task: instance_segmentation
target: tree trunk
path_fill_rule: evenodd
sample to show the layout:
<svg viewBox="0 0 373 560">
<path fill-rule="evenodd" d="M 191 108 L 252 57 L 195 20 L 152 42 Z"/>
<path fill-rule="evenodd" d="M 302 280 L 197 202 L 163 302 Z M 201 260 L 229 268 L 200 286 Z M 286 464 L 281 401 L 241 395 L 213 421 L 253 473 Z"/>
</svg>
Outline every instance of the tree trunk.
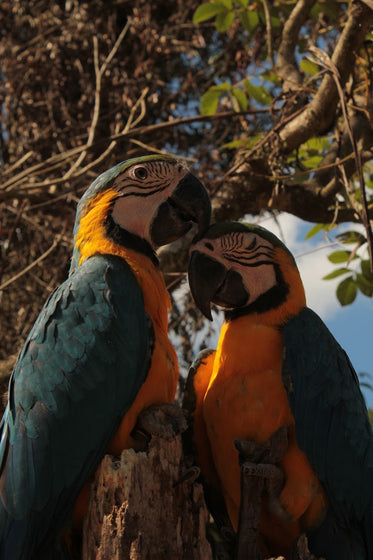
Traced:
<svg viewBox="0 0 373 560">
<path fill-rule="evenodd" d="M 83 560 L 132 560 L 196 559 L 212 560 L 211 548 L 206 538 L 206 528 L 208 514 L 204 500 L 202 486 L 187 478 L 181 482 L 185 469 L 182 452 L 181 435 L 176 436 L 169 440 L 153 435 L 146 452 L 136 452 L 132 449 L 123 451 L 121 457 L 105 456 L 97 472 L 91 490 L 89 510 L 84 526 L 83 541 Z"/>
</svg>

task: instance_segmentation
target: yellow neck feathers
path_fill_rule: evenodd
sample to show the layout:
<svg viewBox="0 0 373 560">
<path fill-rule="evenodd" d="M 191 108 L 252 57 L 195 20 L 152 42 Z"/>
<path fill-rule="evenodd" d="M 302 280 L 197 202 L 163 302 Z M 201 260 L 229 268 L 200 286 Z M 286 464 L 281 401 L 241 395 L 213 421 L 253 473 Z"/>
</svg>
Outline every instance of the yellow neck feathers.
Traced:
<svg viewBox="0 0 373 560">
<path fill-rule="evenodd" d="M 112 189 L 108 189 L 88 203 L 86 211 L 80 221 L 80 226 L 75 239 L 75 244 L 80 255 L 79 266 L 89 257 L 100 254 L 108 254 L 118 256 L 125 260 L 130 266 L 138 281 L 143 293 L 145 309 L 160 329 L 167 333 L 168 321 L 167 312 L 170 307 L 170 298 L 166 288 L 163 276 L 158 267 L 146 256 L 124 247 L 111 241 L 106 235 L 104 223 L 112 202 L 118 194 Z"/>
</svg>

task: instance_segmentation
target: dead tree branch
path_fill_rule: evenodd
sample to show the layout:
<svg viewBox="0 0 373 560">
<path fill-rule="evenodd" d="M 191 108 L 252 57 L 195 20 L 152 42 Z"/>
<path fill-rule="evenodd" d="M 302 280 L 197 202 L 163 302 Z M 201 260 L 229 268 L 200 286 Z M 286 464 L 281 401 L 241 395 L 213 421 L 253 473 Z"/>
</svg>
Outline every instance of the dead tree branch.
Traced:
<svg viewBox="0 0 373 560">
<path fill-rule="evenodd" d="M 295 59 L 295 50 L 300 28 L 309 16 L 309 11 L 316 0 L 302 0 L 297 2 L 289 18 L 286 22 L 283 29 L 282 38 L 278 51 L 276 69 L 279 76 L 283 81 L 283 89 L 284 93 L 295 89 L 296 91 L 302 84 L 303 80 Z"/>
<path fill-rule="evenodd" d="M 285 153 L 288 153 L 310 138 L 326 130 L 332 123 L 335 118 L 335 110 L 330 110 L 336 107 L 339 99 L 337 87 L 332 76 L 328 73 L 324 77 L 318 90 L 312 102 L 308 104 L 300 115 L 289 122 L 279 133 L 279 139 Z M 366 34 L 373 22 L 373 12 L 370 8 L 359 1 L 355 0 L 351 5 L 347 21 L 331 59 L 339 73 L 341 86 L 344 86 L 354 67 L 355 55 L 362 45 Z"/>
</svg>

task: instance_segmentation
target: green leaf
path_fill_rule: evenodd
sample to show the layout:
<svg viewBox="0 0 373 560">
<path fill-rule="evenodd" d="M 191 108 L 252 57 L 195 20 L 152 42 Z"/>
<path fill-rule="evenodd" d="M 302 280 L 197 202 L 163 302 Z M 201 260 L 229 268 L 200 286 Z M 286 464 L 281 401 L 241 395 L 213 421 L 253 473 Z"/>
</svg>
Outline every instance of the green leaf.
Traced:
<svg viewBox="0 0 373 560">
<path fill-rule="evenodd" d="M 232 85 L 228 82 L 222 82 L 222 83 L 211 87 L 210 89 L 214 89 L 223 93 L 226 92 L 231 89 Z"/>
<path fill-rule="evenodd" d="M 364 235 L 363 235 L 359 232 L 352 230 L 344 232 L 343 232 L 339 234 L 336 236 L 339 241 L 345 244 L 349 244 L 351 243 L 358 244 L 356 243 L 362 244 L 366 242 L 366 239 Z"/>
<path fill-rule="evenodd" d="M 216 3 L 219 4 L 223 5 L 226 10 L 232 10 L 233 4 L 232 5 L 232 0 L 215 0 Z"/>
<path fill-rule="evenodd" d="M 199 6 L 195 12 L 193 16 L 193 24 L 197 24 L 212 18 L 223 12 L 226 12 L 226 7 L 220 3 L 215 2 L 211 3 L 204 3 Z"/>
<path fill-rule="evenodd" d="M 351 251 L 339 250 L 336 251 L 328 255 L 328 257 L 329 261 L 335 264 L 346 262 L 348 261 L 351 255 Z"/>
<path fill-rule="evenodd" d="M 236 12 L 232 11 L 231 12 L 227 12 L 218 14 L 215 21 L 215 25 L 218 32 L 224 32 L 228 30 L 231 26 L 235 18 L 235 13 Z"/>
<path fill-rule="evenodd" d="M 247 139 L 237 139 L 239 140 L 234 140 L 230 142 L 226 143 L 221 146 L 221 149 L 237 149 L 246 146 Z"/>
<path fill-rule="evenodd" d="M 350 269 L 346 268 L 340 268 L 336 270 L 335 270 L 328 274 L 323 277 L 322 279 L 325 280 L 333 279 L 341 275 L 351 272 Z"/>
<path fill-rule="evenodd" d="M 332 2 L 320 1 L 315 4 L 312 8 L 310 12 L 313 18 L 318 19 L 320 13 L 325 18 L 326 15 L 332 22 L 337 18 L 338 10 L 338 2 Z"/>
<path fill-rule="evenodd" d="M 240 148 L 245 147 L 243 148 L 249 149 L 253 147 L 262 137 L 263 133 L 259 133 L 249 137 L 245 137 L 227 143 L 222 146 L 222 149 L 233 149 Z"/>
<path fill-rule="evenodd" d="M 200 104 L 200 108 L 201 114 L 206 116 L 214 114 L 218 108 L 219 100 L 222 94 L 223 94 L 231 89 L 231 85 L 226 82 L 216 86 L 213 86 L 203 94 Z"/>
<path fill-rule="evenodd" d="M 305 73 L 309 75 L 313 76 L 319 73 L 320 69 L 318 65 L 310 60 L 306 58 L 303 58 L 300 63 L 300 69 Z"/>
<path fill-rule="evenodd" d="M 308 169 L 316 169 L 319 165 L 324 156 L 321 155 L 315 155 L 311 156 L 302 158 L 302 162 L 305 168 Z"/>
<path fill-rule="evenodd" d="M 256 145 L 263 136 L 263 134 L 262 132 L 250 136 L 247 140 L 246 147 L 250 149 L 251 148 Z"/>
<path fill-rule="evenodd" d="M 236 102 L 236 107 L 234 107 L 234 110 L 238 112 L 240 111 L 244 111 L 247 109 L 248 105 L 248 100 L 245 94 L 241 89 L 237 88 L 233 88 L 232 91 L 232 98 L 233 104 L 235 100 Z"/>
<path fill-rule="evenodd" d="M 275 16 L 271 16 L 270 19 L 272 28 L 274 29 L 278 29 L 282 27 L 282 23 L 279 18 Z"/>
<path fill-rule="evenodd" d="M 301 146 L 305 147 L 304 146 L 309 150 L 313 150 L 319 152 L 325 149 L 329 148 L 330 144 L 328 137 L 324 136 L 320 136 L 322 137 L 313 137 L 311 138 Z"/>
<path fill-rule="evenodd" d="M 251 32 L 255 30 L 259 23 L 259 16 L 257 12 L 256 11 L 248 10 L 243 11 L 245 12 L 240 12 L 239 15 L 240 20 L 245 30 Z"/>
<path fill-rule="evenodd" d="M 328 231 L 330 227 L 330 225 L 328 224 L 318 223 L 311 227 L 309 231 L 307 233 L 305 237 L 305 241 L 306 240 L 311 238 L 321 231 Z"/>
<path fill-rule="evenodd" d="M 366 259 L 362 260 L 361 261 L 361 269 L 362 273 L 367 280 L 372 281 L 372 273 L 370 265 L 370 261 L 368 259 L 364 260 Z"/>
<path fill-rule="evenodd" d="M 243 83 L 246 91 L 250 97 L 254 99 L 259 103 L 263 105 L 267 105 L 272 102 L 272 98 L 268 91 L 267 91 L 265 87 L 261 86 L 256 86 L 250 82 L 247 78 Z"/>
<path fill-rule="evenodd" d="M 271 82 L 275 84 L 279 84 L 280 82 L 279 78 L 278 77 L 275 73 L 270 70 L 265 70 L 264 72 L 260 74 L 260 76 L 263 80 Z"/>
<path fill-rule="evenodd" d="M 216 111 L 218 107 L 219 101 L 222 92 L 220 92 L 211 88 L 201 97 L 200 108 L 201 114 L 206 116 L 213 115 Z"/>
<path fill-rule="evenodd" d="M 373 293 L 373 281 L 371 280 L 369 281 L 363 274 L 357 273 L 356 276 L 356 283 L 358 288 L 364 295 L 368 297 L 372 297 Z"/>
<path fill-rule="evenodd" d="M 236 0 L 237 3 L 240 7 L 245 8 L 248 6 L 249 0 Z"/>
<path fill-rule="evenodd" d="M 352 276 L 350 276 L 341 282 L 338 286 L 336 292 L 337 297 L 341 305 L 344 306 L 351 304 L 355 300 L 357 293 L 357 286 Z"/>
</svg>

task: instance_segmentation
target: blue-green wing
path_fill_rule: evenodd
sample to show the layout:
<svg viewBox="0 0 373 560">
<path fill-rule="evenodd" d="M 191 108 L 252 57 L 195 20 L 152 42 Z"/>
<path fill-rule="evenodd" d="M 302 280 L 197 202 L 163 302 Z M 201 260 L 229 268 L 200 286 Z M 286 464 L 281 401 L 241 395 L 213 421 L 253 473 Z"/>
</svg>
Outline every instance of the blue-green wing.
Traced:
<svg viewBox="0 0 373 560">
<path fill-rule="evenodd" d="M 290 405 L 295 419 L 297 444 L 306 454 L 309 461 L 315 470 L 326 491 L 335 521 L 338 525 L 348 531 L 352 528 L 361 534 L 371 558 L 373 551 L 373 436 L 364 399 L 360 390 L 357 376 L 346 354 L 317 315 L 309 309 L 304 309 L 300 314 L 288 322 L 283 329 L 284 357 L 284 382 L 287 387 Z"/>
<path fill-rule="evenodd" d="M 21 352 L 10 381 L 8 403 L 2 422 L 2 433 L 0 447 L 0 558 L 30 558 L 49 537 L 71 508 L 82 485 L 100 461 L 121 419 L 130 406 L 148 371 L 151 334 L 149 320 L 144 310 L 143 297 L 135 277 L 127 264 L 117 257 L 97 256 L 88 260 L 54 292 L 46 303 Z"/>
</svg>

